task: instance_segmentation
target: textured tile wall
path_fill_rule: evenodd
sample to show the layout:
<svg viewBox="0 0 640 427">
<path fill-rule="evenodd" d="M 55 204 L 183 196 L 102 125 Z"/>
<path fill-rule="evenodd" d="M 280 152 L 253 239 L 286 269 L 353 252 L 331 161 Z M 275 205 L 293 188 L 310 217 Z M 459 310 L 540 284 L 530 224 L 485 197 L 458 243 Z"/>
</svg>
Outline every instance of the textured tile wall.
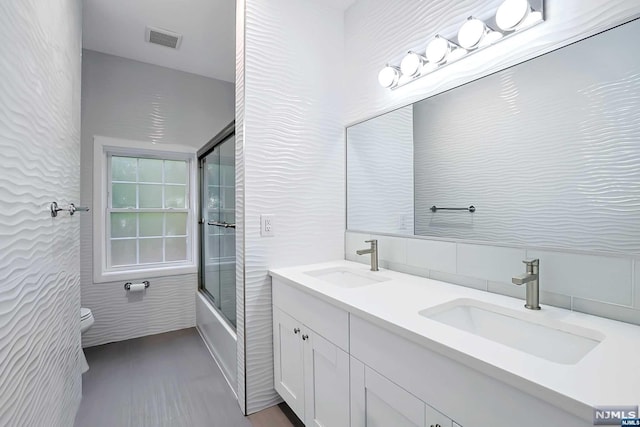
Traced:
<svg viewBox="0 0 640 427">
<path fill-rule="evenodd" d="M 280 400 L 273 388 L 273 366 L 271 304 L 271 289 L 268 268 L 338 259 L 343 256 L 345 198 L 344 185 L 344 132 L 341 107 L 343 100 L 341 65 L 343 61 L 343 12 L 316 0 L 246 0 L 244 41 L 237 51 L 240 56 L 244 53 L 243 76 L 238 78 L 237 89 L 245 101 L 237 115 L 242 141 L 237 150 L 238 171 L 244 170 L 244 181 L 236 183 L 244 188 L 244 204 L 236 206 L 242 213 L 243 226 L 238 234 L 238 248 L 243 248 L 244 271 L 238 271 L 238 280 L 244 280 L 244 304 L 237 318 L 244 323 L 244 331 L 238 334 L 239 346 L 245 346 L 244 375 L 247 412 L 251 414 Z M 260 237 L 260 214 L 274 214 L 275 237 Z"/>
<path fill-rule="evenodd" d="M 150 287 L 141 293 L 130 293 L 124 290 L 122 282 L 93 283 L 82 288 L 82 304 L 91 308 L 96 321 L 91 329 L 82 336 L 83 344 L 86 347 L 151 335 L 196 326 L 196 308 L 197 274 L 183 275 L 160 277 L 149 277 Z"/>
<path fill-rule="evenodd" d="M 0 274 L 2 278 L 0 285 L 0 426 L 40 426 L 63 427 L 72 426 L 81 395 L 80 352 L 80 328 L 79 217 L 62 214 L 57 218 L 50 218 L 48 204 L 55 199 L 62 204 L 80 201 L 80 92 L 81 52 L 81 2 L 77 0 L 7 0 L 0 3 L 0 104 Z"/>
<path fill-rule="evenodd" d="M 236 295 L 237 313 L 236 317 L 237 347 L 237 394 L 239 403 L 243 413 L 247 415 L 246 387 L 245 344 L 246 335 L 245 330 L 245 228 L 244 223 L 245 219 L 245 163 L 244 159 L 245 117 L 245 38 L 246 16 L 246 0 L 236 0 L 236 80 L 235 93 L 236 153 Z"/>
<path fill-rule="evenodd" d="M 97 135 L 134 140 L 189 145 L 199 149 L 234 119 L 234 84 L 114 56 L 85 50 L 83 54 L 82 99 L 82 179 L 81 198 L 84 205 L 91 206 L 93 201 L 93 136 Z M 197 279 L 196 274 L 149 278 L 151 286 L 144 294 L 128 295 L 123 288 L 124 282 L 93 283 L 93 231 L 91 213 L 81 217 L 81 261 L 82 305 L 92 309 L 96 320 L 94 326 L 85 334 L 83 344 L 89 346 L 195 326 Z"/>
</svg>

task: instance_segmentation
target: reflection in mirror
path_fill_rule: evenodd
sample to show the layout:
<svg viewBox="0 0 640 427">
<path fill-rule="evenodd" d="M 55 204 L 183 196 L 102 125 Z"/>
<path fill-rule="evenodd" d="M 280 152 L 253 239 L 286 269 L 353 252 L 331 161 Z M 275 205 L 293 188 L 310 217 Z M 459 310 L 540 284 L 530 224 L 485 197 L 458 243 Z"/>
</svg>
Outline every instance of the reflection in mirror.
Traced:
<svg viewBox="0 0 640 427">
<path fill-rule="evenodd" d="M 347 129 L 347 154 L 348 172 L 347 187 L 348 209 L 348 229 L 414 235 L 413 152 L 413 106 L 408 106 Z"/>
<path fill-rule="evenodd" d="M 348 229 L 379 233 L 409 234 L 488 242 L 640 254 L 640 57 L 632 53 L 630 42 L 640 39 L 640 21 L 637 20 L 492 75 L 349 128 L 347 132 L 348 196 Z M 432 205 L 463 208 L 474 204 L 476 211 L 430 211 Z"/>
</svg>

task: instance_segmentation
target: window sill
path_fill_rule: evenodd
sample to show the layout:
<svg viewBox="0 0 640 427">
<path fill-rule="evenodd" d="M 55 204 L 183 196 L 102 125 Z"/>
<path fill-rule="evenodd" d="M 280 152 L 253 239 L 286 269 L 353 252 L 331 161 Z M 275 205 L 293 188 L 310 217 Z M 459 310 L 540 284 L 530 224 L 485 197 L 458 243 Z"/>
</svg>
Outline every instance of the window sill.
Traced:
<svg viewBox="0 0 640 427">
<path fill-rule="evenodd" d="M 94 276 L 94 283 L 104 283 L 120 281 L 127 281 L 154 278 L 197 273 L 198 269 L 196 265 L 180 265 L 182 266 L 161 267 L 157 267 L 145 269 L 139 269 L 123 271 L 113 271 L 100 273 L 96 272 Z"/>
</svg>

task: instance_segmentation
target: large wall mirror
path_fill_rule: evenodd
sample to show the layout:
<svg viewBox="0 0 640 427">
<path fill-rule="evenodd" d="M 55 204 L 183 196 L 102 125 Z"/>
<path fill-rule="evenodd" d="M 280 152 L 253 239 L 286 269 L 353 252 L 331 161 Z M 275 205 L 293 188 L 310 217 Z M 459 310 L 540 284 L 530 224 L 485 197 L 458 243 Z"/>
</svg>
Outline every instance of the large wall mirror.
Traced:
<svg viewBox="0 0 640 427">
<path fill-rule="evenodd" d="M 640 19 L 628 23 L 510 68 L 348 128 L 347 133 L 347 222 L 349 230 L 400 235 L 414 235 L 509 244 L 640 254 L 640 57 L 634 46 L 640 38 Z"/>
</svg>

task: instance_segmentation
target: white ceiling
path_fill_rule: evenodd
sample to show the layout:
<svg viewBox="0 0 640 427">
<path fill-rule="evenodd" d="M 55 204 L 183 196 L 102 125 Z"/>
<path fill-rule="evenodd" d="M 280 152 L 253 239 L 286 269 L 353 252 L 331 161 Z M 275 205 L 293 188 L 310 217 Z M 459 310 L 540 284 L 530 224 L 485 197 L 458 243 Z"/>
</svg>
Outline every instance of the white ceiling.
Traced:
<svg viewBox="0 0 640 427">
<path fill-rule="evenodd" d="M 84 0 L 83 9 L 83 44 L 84 48 L 231 82 L 235 82 L 235 0 Z M 181 46 L 176 50 L 145 42 L 145 29 L 146 25 L 174 31 L 183 35 Z"/>
<path fill-rule="evenodd" d="M 83 0 L 83 48 L 92 50 L 231 82 L 235 82 L 235 0 Z M 180 47 L 176 50 L 145 42 L 145 26 L 162 28 L 184 35 Z M 357 0 L 319 0 L 329 6 L 345 10 Z"/>
</svg>

